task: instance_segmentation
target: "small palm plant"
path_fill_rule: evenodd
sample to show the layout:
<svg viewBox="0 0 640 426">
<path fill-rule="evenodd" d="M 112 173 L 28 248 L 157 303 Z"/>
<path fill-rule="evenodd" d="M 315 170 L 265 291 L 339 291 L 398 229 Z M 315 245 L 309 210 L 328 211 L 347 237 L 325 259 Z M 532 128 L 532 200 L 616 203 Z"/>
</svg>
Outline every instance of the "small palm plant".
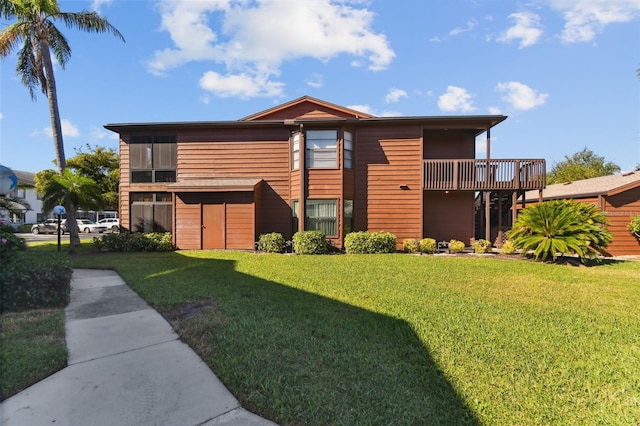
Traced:
<svg viewBox="0 0 640 426">
<path fill-rule="evenodd" d="M 509 234 L 509 238 L 517 249 L 522 249 L 524 254 L 533 251 L 534 258 L 545 261 L 554 260 L 561 254 L 570 254 L 577 255 L 583 263 L 586 258 L 591 258 L 601 254 L 612 240 L 612 235 L 606 228 L 606 215 L 595 205 L 568 200 L 555 200 L 539 204 L 523 209 Z"/>
<path fill-rule="evenodd" d="M 636 238 L 640 238 L 640 215 L 638 215 L 633 217 L 629 224 L 627 224 L 627 228 L 631 234 L 632 233 Z"/>
</svg>

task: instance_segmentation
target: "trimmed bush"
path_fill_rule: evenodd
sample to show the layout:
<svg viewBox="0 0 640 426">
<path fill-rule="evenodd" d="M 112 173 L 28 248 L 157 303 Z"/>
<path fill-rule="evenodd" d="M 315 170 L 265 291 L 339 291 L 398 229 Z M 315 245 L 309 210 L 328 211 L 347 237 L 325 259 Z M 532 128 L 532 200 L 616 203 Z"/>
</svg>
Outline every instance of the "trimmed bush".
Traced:
<svg viewBox="0 0 640 426">
<path fill-rule="evenodd" d="M 503 244 L 503 245 L 501 249 L 502 253 L 505 254 L 509 255 L 515 253 L 516 249 L 515 246 L 511 240 L 506 240 Z"/>
<path fill-rule="evenodd" d="M 431 254 L 435 253 L 437 250 L 437 243 L 435 239 L 431 238 L 425 238 L 420 241 L 420 249 L 422 253 Z"/>
<path fill-rule="evenodd" d="M 449 251 L 452 253 L 460 253 L 464 252 L 465 248 L 465 244 L 461 241 L 453 239 L 449 241 Z"/>
<path fill-rule="evenodd" d="M 283 253 L 285 248 L 285 241 L 283 235 L 279 233 L 273 232 L 269 233 L 260 235 L 257 247 L 259 251 L 263 251 L 269 253 Z"/>
<path fill-rule="evenodd" d="M 12 232 L 8 232 L 0 231 L 0 259 L 6 259 L 12 256 L 15 252 L 22 251 L 26 249 L 26 243 L 24 239 L 17 236 Z"/>
<path fill-rule="evenodd" d="M 368 247 L 369 233 L 364 231 L 357 231 L 346 234 L 344 242 L 346 254 L 364 254 L 368 253 Z"/>
<path fill-rule="evenodd" d="M 390 253 L 396 253 L 397 239 L 395 235 L 388 232 L 382 231 L 380 232 L 374 232 L 370 234 L 369 241 L 369 248 L 368 252 L 373 254 Z"/>
<path fill-rule="evenodd" d="M 416 253 L 420 252 L 420 241 L 415 239 L 405 239 L 403 242 L 403 249 L 405 252 L 412 253 Z"/>
<path fill-rule="evenodd" d="M 472 244 L 472 247 L 474 251 L 474 253 L 479 254 L 483 254 L 492 252 L 491 251 L 492 245 L 490 241 L 483 239 L 479 239 Z"/>
<path fill-rule="evenodd" d="M 300 231 L 295 233 L 293 237 L 293 249 L 296 254 L 325 254 L 328 252 L 326 238 L 324 232 L 316 230 L 310 231 Z"/>
<path fill-rule="evenodd" d="M 72 269 L 69 256 L 65 253 L 58 253 L 45 256 L 31 254 L 29 251 L 20 251 L 12 255 L 10 259 L 3 259 L 2 272 L 2 279 L 0 283 L 0 312 L 11 311 L 19 311 L 42 308 L 55 308 L 64 307 L 69 304 L 72 274 Z"/>
<path fill-rule="evenodd" d="M 16 232 L 15 231 L 14 228 L 10 225 L 6 224 L 0 224 L 0 233 L 8 233 L 12 234 Z"/>
<path fill-rule="evenodd" d="M 115 252 L 155 252 L 170 251 L 174 249 L 172 242 L 172 237 L 170 233 L 113 233 L 106 234 L 101 237 L 96 237 L 92 240 L 97 249 Z"/>
</svg>

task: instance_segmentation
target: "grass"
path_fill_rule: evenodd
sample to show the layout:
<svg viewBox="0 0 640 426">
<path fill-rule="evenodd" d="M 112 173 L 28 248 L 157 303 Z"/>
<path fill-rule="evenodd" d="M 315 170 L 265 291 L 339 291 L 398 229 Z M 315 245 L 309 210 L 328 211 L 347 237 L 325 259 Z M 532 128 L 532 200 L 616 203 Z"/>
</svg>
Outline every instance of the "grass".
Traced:
<svg viewBox="0 0 640 426">
<path fill-rule="evenodd" d="M 183 339 L 196 350 L 246 408 L 284 425 L 426 424 L 638 424 L 640 417 L 640 262 L 612 263 L 589 268 L 490 258 L 395 255 L 306 256 L 256 255 L 251 253 L 195 251 L 191 252 L 92 255 L 90 251 L 73 258 L 75 267 L 113 268 L 148 302 L 170 319 Z"/>
<path fill-rule="evenodd" d="M 5 399 L 65 367 L 67 360 L 67 349 L 65 341 L 64 322 L 64 309 L 43 309 L 21 312 L 3 313 L 0 318 L 0 401 Z"/>
</svg>

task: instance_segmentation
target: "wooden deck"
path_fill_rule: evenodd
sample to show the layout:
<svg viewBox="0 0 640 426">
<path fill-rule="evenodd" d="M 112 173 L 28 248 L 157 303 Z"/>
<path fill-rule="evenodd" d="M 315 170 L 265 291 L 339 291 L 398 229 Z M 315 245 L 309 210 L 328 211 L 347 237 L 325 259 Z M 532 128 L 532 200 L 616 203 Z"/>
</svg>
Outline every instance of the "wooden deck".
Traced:
<svg viewBox="0 0 640 426">
<path fill-rule="evenodd" d="M 457 190 L 482 191 L 489 190 L 524 190 L 543 189 L 546 185 L 546 161 L 542 159 L 493 159 L 489 160 L 483 159 L 440 159 L 438 160 L 424 160 L 424 190 L 440 191 Z"/>
</svg>

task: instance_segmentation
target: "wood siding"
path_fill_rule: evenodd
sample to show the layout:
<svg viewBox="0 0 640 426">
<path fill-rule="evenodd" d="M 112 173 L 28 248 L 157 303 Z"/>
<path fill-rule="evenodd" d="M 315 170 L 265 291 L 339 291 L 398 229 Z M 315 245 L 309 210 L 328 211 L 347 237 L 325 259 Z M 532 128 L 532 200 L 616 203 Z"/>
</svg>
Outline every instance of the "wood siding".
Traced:
<svg viewBox="0 0 640 426">
<path fill-rule="evenodd" d="M 354 204 L 354 230 L 386 231 L 397 235 L 398 247 L 402 247 L 402 241 L 407 238 L 420 238 L 422 230 L 421 206 L 422 202 L 422 148 L 421 129 L 417 126 L 412 128 L 382 127 L 367 129 L 359 129 L 356 136 L 356 191 Z"/>
<path fill-rule="evenodd" d="M 424 130 L 424 146 L 423 157 L 425 160 L 434 159 L 471 159 L 475 158 L 475 136 L 469 132 L 457 130 L 446 131 L 442 130 Z"/>
<path fill-rule="evenodd" d="M 437 241 L 449 241 L 453 238 L 461 241 L 468 245 L 475 232 L 474 225 L 474 192 L 455 191 L 449 192 L 425 191 L 423 207 L 424 211 L 424 226 L 423 237 L 433 238 Z"/>
<path fill-rule="evenodd" d="M 249 178 L 262 178 L 265 182 L 260 189 L 260 209 L 257 225 L 257 233 L 280 232 L 287 237 L 291 232 L 291 215 L 288 203 L 291 197 L 290 186 L 290 167 L 289 162 L 290 150 L 287 132 L 278 134 L 288 139 L 280 141 L 208 142 L 193 142 L 196 138 L 201 140 L 205 137 L 201 135 L 189 135 L 186 143 L 179 139 L 178 148 L 178 180 L 228 177 Z M 218 139 L 219 135 L 211 137 Z"/>
</svg>

